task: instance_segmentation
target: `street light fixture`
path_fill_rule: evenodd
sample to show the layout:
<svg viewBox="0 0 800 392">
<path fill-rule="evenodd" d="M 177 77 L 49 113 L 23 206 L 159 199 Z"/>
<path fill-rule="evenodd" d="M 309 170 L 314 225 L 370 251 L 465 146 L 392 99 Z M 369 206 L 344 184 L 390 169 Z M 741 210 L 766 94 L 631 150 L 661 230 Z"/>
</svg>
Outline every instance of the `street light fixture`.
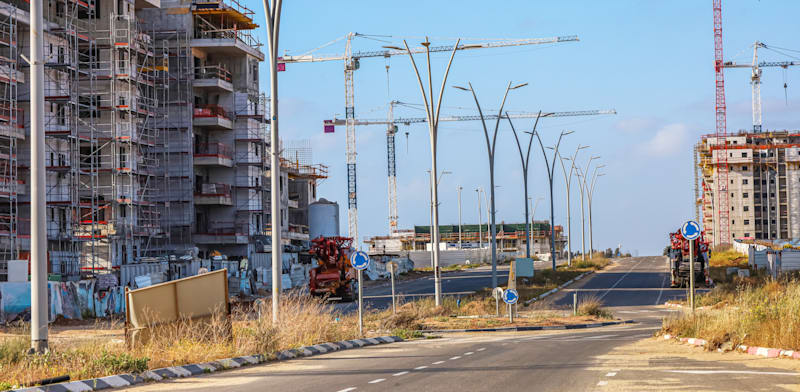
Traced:
<svg viewBox="0 0 800 392">
<path fill-rule="evenodd" d="M 576 168 L 574 163 L 580 150 L 588 148 L 590 147 L 587 145 L 583 146 L 579 145 L 572 157 L 564 157 L 560 159 L 562 170 L 564 174 L 566 190 L 567 218 L 567 223 L 568 257 L 568 265 L 572 266 L 571 233 L 571 203 L 570 199 L 571 195 L 571 178 Z M 570 169 L 568 175 L 564 164 L 564 160 L 570 161 Z"/>
<path fill-rule="evenodd" d="M 554 211 L 553 188 L 553 180 L 556 158 L 558 155 L 558 149 L 563 137 L 574 132 L 572 131 L 562 131 L 559 136 L 558 140 L 555 147 L 546 147 L 549 149 L 554 150 L 552 165 L 547 156 L 542 140 L 538 131 L 530 132 L 536 135 L 540 145 L 545 162 L 546 171 L 548 176 L 549 189 L 550 193 L 550 229 L 551 233 L 550 240 L 552 268 L 555 272 L 556 268 L 555 236 L 554 219 Z"/>
<path fill-rule="evenodd" d="M 525 217 L 526 251 L 526 258 L 530 258 L 530 252 L 531 242 L 529 241 L 530 237 L 531 228 L 528 222 L 529 218 L 528 202 L 528 172 L 530 153 L 533 138 L 533 134 L 536 130 L 541 114 L 540 110 L 533 126 L 533 132 L 531 131 L 526 153 L 524 156 L 523 154 L 520 142 L 512 121 L 507 112 L 505 113 L 513 132 L 520 156 L 523 172 L 523 177 L 524 197 L 523 201 L 525 205 Z"/>
<path fill-rule="evenodd" d="M 428 121 L 431 151 L 431 172 L 435 174 L 437 171 L 437 151 L 438 125 L 441 105 L 447 79 L 455 54 L 459 48 L 460 38 L 454 46 L 444 74 L 437 101 L 434 105 L 434 95 L 432 82 L 432 78 L 430 54 L 430 42 L 426 36 L 426 40 L 422 44 L 426 49 L 427 66 L 428 76 L 428 92 L 426 91 L 413 55 L 406 41 L 402 40 L 416 75 L 425 106 Z M 438 208 L 438 184 L 432 180 L 432 196 L 431 198 L 433 207 L 431 236 L 432 242 L 437 244 L 433 250 L 434 264 L 435 304 L 437 307 L 441 305 L 441 284 L 439 276 L 439 251 L 438 247 L 439 239 Z M 428 93 L 430 94 L 429 100 Z"/>
<path fill-rule="evenodd" d="M 453 87 L 463 91 L 470 91 L 473 97 L 481 119 L 481 122 L 484 132 L 488 155 L 490 176 L 491 222 L 491 249 L 492 271 L 492 288 L 498 287 L 497 270 L 496 237 L 496 221 L 494 171 L 494 162 L 496 146 L 496 141 L 500 120 L 502 117 L 503 108 L 507 98 L 509 91 L 523 87 L 528 83 L 517 84 L 512 86 L 512 82 L 509 82 L 502 100 L 491 141 L 482 110 L 471 82 L 468 83 L 469 88 L 454 86 Z"/>
<path fill-rule="evenodd" d="M 598 169 L 602 168 L 607 165 L 603 164 L 595 167 L 592 180 L 591 185 L 588 189 L 587 198 L 588 203 L 589 221 L 589 231 L 590 247 L 590 251 L 593 251 L 593 243 L 592 208 L 592 204 L 594 188 L 597 178 L 606 174 L 598 173 Z"/>
</svg>

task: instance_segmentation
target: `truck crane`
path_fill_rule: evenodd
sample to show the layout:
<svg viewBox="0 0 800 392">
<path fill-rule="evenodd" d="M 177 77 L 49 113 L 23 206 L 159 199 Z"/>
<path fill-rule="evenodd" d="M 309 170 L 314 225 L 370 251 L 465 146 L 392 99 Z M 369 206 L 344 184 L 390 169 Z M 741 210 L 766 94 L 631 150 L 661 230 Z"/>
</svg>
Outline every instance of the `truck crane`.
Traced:
<svg viewBox="0 0 800 392">
<path fill-rule="evenodd" d="M 358 248 L 359 243 L 357 205 L 356 158 L 355 111 L 354 106 L 354 71 L 360 68 L 360 60 L 366 58 L 386 58 L 399 55 L 404 56 L 408 53 L 404 50 L 388 49 L 352 52 L 352 42 L 354 38 L 371 36 L 355 33 L 349 33 L 344 36 L 329 42 L 317 48 L 300 55 L 286 55 L 278 59 L 280 69 L 285 69 L 287 63 L 308 63 L 334 61 L 343 61 L 344 65 L 345 93 L 345 104 L 346 146 L 347 178 L 348 208 L 348 232 L 354 243 L 354 247 Z M 510 39 L 471 44 L 461 44 L 457 50 L 467 50 L 506 47 L 562 43 L 578 41 L 578 37 L 574 35 L 544 38 Z M 344 54 L 328 55 L 314 55 L 313 52 L 333 44 L 345 39 L 345 50 Z M 430 47 L 430 52 L 448 52 L 453 50 L 452 46 L 445 45 L 441 46 Z M 421 46 L 410 49 L 412 54 L 425 53 L 427 49 Z"/>
<path fill-rule="evenodd" d="M 426 117 L 394 118 L 394 106 L 403 103 L 398 101 L 390 101 L 387 120 L 368 120 L 356 119 L 352 121 L 353 126 L 378 125 L 387 125 L 387 158 L 389 213 L 389 234 L 394 234 L 398 228 L 398 198 L 396 177 L 395 136 L 399 124 L 408 125 L 428 122 Z M 511 118 L 534 119 L 538 117 L 543 118 L 586 116 L 616 114 L 616 110 L 597 110 L 575 111 L 507 114 Z M 476 121 L 481 119 L 479 115 L 442 116 L 438 121 Z M 332 127 L 346 125 L 348 120 L 335 118 L 331 120 L 325 120 L 323 124 L 327 131 Z M 484 115 L 485 120 L 496 120 L 499 115 Z"/>
</svg>

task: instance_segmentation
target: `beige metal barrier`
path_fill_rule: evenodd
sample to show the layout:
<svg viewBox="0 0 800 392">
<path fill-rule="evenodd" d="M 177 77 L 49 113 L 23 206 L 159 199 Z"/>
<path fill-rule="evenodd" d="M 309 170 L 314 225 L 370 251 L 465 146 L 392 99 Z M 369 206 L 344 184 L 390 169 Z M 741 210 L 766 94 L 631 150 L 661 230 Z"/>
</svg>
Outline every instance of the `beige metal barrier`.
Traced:
<svg viewBox="0 0 800 392">
<path fill-rule="evenodd" d="M 125 331 L 127 345 L 131 347 L 142 342 L 148 338 L 147 330 L 153 327 L 182 320 L 195 320 L 210 319 L 215 313 L 222 312 L 226 315 L 230 316 L 230 306 L 228 302 L 228 281 L 226 268 L 212 272 L 176 280 L 134 290 L 126 289 L 125 297 L 126 313 L 126 324 Z"/>
</svg>

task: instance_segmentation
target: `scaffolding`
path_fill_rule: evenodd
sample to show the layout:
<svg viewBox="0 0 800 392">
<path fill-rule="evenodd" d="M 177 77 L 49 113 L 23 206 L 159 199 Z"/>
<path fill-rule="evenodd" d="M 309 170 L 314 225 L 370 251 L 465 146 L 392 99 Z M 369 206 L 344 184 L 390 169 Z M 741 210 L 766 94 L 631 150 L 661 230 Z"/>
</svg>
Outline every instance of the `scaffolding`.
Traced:
<svg viewBox="0 0 800 392">
<path fill-rule="evenodd" d="M 18 141 L 22 136 L 18 106 L 18 83 L 21 78 L 17 68 L 18 55 L 17 50 L 17 7 L 6 3 L 0 3 L 0 281 L 7 280 L 8 261 L 18 259 L 20 247 L 18 235 L 19 231 L 18 195 L 23 186 L 18 177 L 17 147 Z"/>
</svg>

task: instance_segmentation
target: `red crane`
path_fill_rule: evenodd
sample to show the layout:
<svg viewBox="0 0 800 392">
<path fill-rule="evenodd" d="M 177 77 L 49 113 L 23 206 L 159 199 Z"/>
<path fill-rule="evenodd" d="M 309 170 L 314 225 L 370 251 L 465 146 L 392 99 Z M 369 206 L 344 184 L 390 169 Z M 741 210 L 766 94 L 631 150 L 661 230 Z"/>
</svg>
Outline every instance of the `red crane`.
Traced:
<svg viewBox="0 0 800 392">
<path fill-rule="evenodd" d="M 715 134 L 717 143 L 721 144 L 721 149 L 717 150 L 716 158 L 717 176 L 716 184 L 717 206 L 717 222 L 718 230 L 714 230 L 714 236 L 713 241 L 715 245 L 723 244 L 731 242 L 729 211 L 730 205 L 728 190 L 728 175 L 729 169 L 727 159 L 726 103 L 725 102 L 723 45 L 722 34 L 722 0 L 713 0 L 714 41 L 715 53 L 714 66 L 715 70 L 716 102 L 715 106 L 716 122 L 716 130 Z"/>
</svg>

